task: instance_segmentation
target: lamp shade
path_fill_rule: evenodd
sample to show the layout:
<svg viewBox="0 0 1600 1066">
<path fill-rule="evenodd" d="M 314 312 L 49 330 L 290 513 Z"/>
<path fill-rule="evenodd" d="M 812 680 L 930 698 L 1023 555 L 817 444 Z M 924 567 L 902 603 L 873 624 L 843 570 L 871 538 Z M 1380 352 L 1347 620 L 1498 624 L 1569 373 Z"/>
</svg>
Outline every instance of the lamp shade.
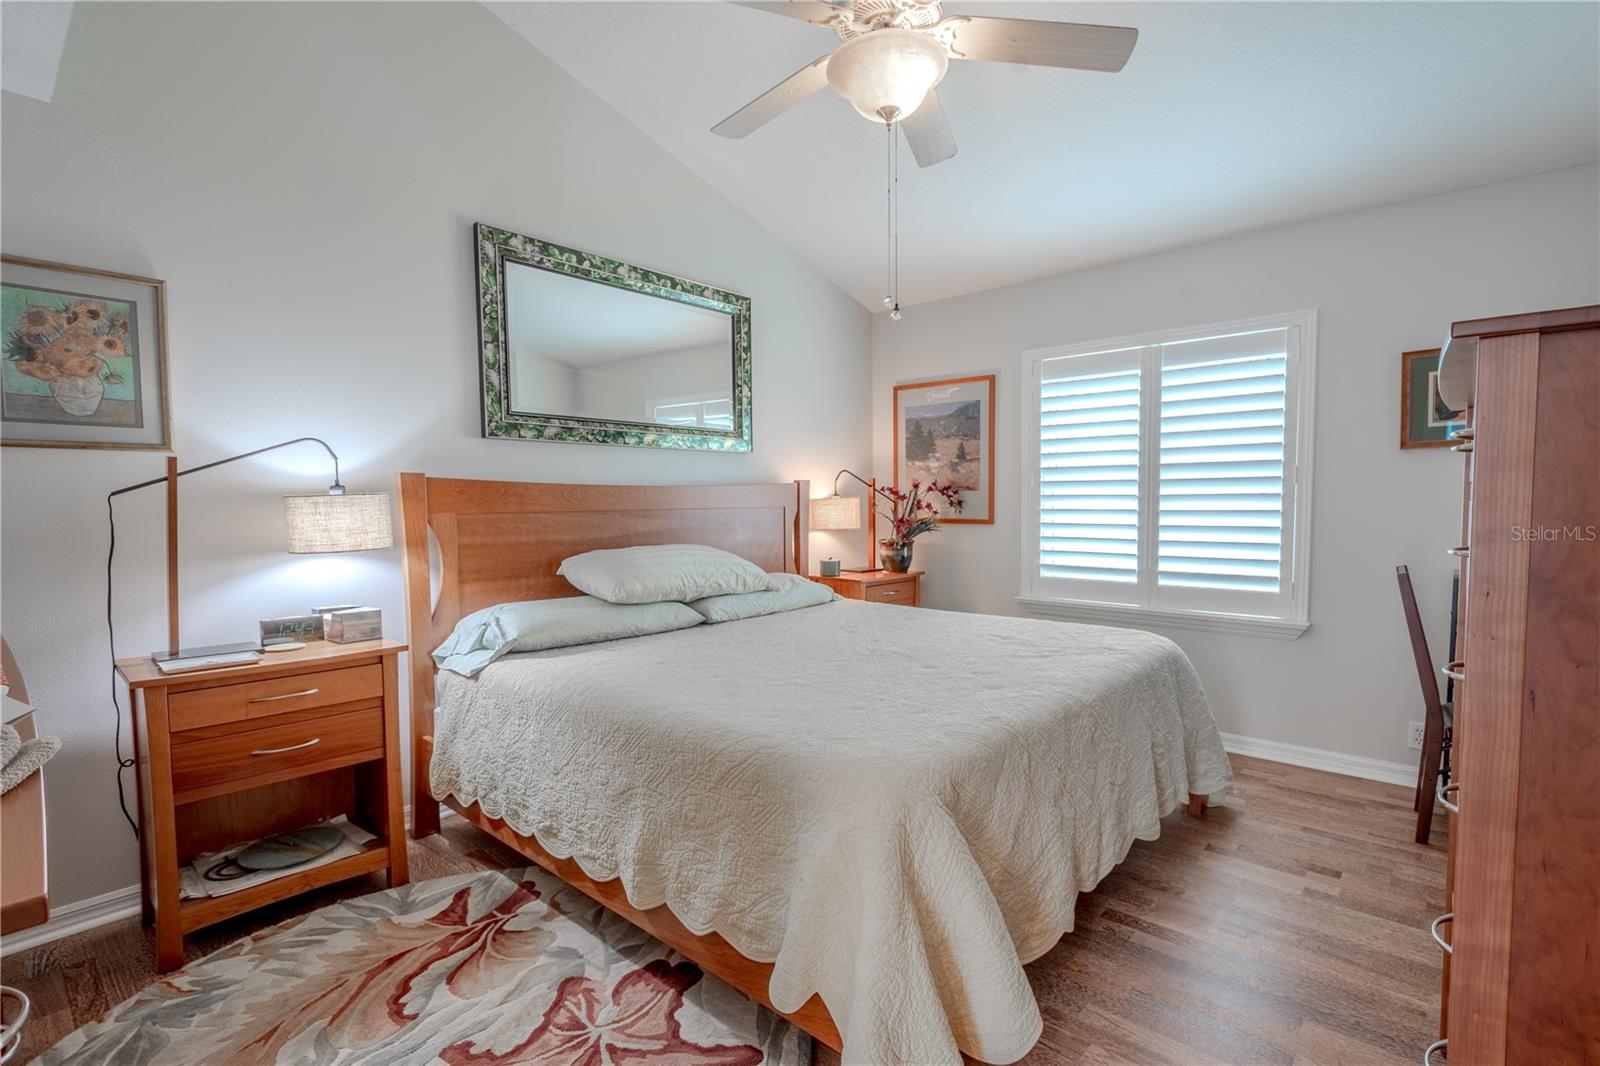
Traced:
<svg viewBox="0 0 1600 1066">
<path fill-rule="evenodd" d="M 391 511 L 388 493 L 348 493 L 342 494 L 292 495 L 284 497 L 288 552 L 296 554 L 347 552 L 385 549 L 393 546 Z"/>
<path fill-rule="evenodd" d="M 861 528 L 861 502 L 858 498 L 835 495 L 826 498 L 814 499 L 810 502 L 810 525 L 813 530 L 856 530 Z"/>
</svg>

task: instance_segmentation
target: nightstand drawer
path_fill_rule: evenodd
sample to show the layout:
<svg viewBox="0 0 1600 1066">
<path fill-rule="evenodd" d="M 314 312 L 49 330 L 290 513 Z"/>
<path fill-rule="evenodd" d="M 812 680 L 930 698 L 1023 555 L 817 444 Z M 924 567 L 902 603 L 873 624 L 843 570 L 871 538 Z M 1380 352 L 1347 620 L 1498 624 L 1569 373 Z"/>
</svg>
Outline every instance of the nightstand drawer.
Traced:
<svg viewBox="0 0 1600 1066">
<path fill-rule="evenodd" d="M 384 756 L 383 708 L 374 706 L 249 730 L 172 746 L 172 783 L 175 800 L 180 803 Z"/>
<path fill-rule="evenodd" d="M 917 606 L 917 580 L 909 578 L 901 581 L 885 582 L 868 585 L 865 590 L 865 599 L 870 602 L 888 603 L 909 606 Z"/>
<path fill-rule="evenodd" d="M 298 674 L 276 678 L 175 693 L 169 697 L 169 729 L 178 731 L 379 697 L 383 690 L 382 668 L 375 664 Z"/>
</svg>

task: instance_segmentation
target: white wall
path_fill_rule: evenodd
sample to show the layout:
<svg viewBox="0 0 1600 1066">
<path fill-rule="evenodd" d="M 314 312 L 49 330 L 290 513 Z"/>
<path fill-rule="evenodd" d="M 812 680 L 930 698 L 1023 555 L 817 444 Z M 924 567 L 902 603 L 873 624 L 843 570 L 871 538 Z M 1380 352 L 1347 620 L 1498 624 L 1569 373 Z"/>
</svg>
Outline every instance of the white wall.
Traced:
<svg viewBox="0 0 1600 1066">
<path fill-rule="evenodd" d="M 659 351 L 580 368 L 577 372 L 581 409 L 595 412 L 595 417 L 645 420 L 652 403 L 675 398 L 716 395 L 731 401 L 733 380 L 730 344 L 724 342 L 718 345 Z"/>
<path fill-rule="evenodd" d="M 1310 630 L 1296 642 L 1175 629 L 1162 631 L 1185 648 L 1200 672 L 1223 731 L 1386 761 L 1416 761 L 1405 745 L 1405 722 L 1422 718 L 1420 695 L 1395 588 L 1394 565 L 1410 564 L 1436 660 L 1444 659 L 1450 568 L 1444 549 L 1459 539 L 1460 459 L 1446 450 L 1398 450 L 1399 353 L 1439 345 L 1453 320 L 1600 302 L 1598 171 L 1591 165 L 1244 236 L 915 307 L 899 323 L 879 315 L 874 328 L 875 471 L 892 477 L 892 385 L 971 372 L 998 372 L 996 524 L 952 527 L 917 543 L 927 603 L 940 608 L 1016 614 L 1020 566 L 1020 353 L 1027 349 L 1311 308 L 1319 309 L 1319 333 Z"/>
<path fill-rule="evenodd" d="M 579 374 L 576 369 L 527 345 L 511 345 L 512 357 L 508 366 L 511 409 L 517 411 L 543 413 L 555 412 L 573 414 L 582 413 L 579 397 Z"/>
<path fill-rule="evenodd" d="M 395 472 L 555 481 L 672 482 L 814 479 L 824 489 L 836 469 L 867 461 L 869 317 L 859 306 L 477 4 L 132 4 L 77 4 L 52 104 L 3 94 L 3 245 L 12 253 L 165 278 L 167 282 L 176 451 L 191 464 L 306 433 L 324 436 L 340 454 L 351 489 L 393 489 Z M 475 307 L 470 228 L 476 219 L 718 285 L 753 297 L 754 453 L 704 454 L 480 439 Z M 161 472 L 159 454 L 6 449 L 3 454 L 3 621 L 47 730 L 66 743 L 47 771 L 52 901 L 58 907 L 135 881 L 135 845 L 115 806 L 108 651 L 104 625 L 105 493 Z M 389 637 L 405 636 L 398 554 L 292 558 L 284 554 L 280 493 L 318 490 L 331 473 L 318 450 L 304 446 L 184 480 L 182 514 L 184 639 L 197 642 L 253 637 L 256 620 L 333 600 L 380 605 Z M 160 492 L 119 502 L 117 654 L 136 655 L 164 643 Z M 821 535 L 812 550 L 838 550 Z"/>
</svg>

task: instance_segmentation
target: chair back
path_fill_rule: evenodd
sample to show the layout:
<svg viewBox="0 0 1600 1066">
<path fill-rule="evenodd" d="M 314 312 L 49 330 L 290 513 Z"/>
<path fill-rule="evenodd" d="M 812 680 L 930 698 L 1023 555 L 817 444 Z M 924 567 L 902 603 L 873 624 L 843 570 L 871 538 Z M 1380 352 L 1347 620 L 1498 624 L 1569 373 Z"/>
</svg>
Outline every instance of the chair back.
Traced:
<svg viewBox="0 0 1600 1066">
<path fill-rule="evenodd" d="M 1442 711 L 1438 683 L 1422 623 L 1408 568 L 1402 564 L 1396 568 L 1399 591 L 1419 679 L 1428 716 L 1438 716 L 1442 722 Z"/>
</svg>

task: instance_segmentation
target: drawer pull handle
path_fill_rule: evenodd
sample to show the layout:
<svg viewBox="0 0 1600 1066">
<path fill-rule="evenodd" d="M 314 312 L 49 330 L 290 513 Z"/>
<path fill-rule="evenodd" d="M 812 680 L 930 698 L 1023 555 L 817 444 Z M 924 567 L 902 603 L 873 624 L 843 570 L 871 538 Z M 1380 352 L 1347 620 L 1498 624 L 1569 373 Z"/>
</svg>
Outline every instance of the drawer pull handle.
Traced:
<svg viewBox="0 0 1600 1066">
<path fill-rule="evenodd" d="M 1450 814 L 1459 813 L 1459 806 L 1448 798 L 1449 794 L 1459 789 L 1459 782 L 1453 782 L 1446 784 L 1442 781 L 1436 786 L 1436 799 Z"/>
<path fill-rule="evenodd" d="M 1443 939 L 1439 931 L 1440 925 L 1453 921 L 1453 912 L 1449 912 L 1436 917 L 1430 925 L 1429 930 L 1431 937 L 1444 953 L 1448 955 L 1453 954 L 1453 949 L 1451 943 Z"/>
<path fill-rule="evenodd" d="M 1440 668 L 1441 674 L 1448 679 L 1460 683 L 1465 682 L 1464 661 L 1455 661 L 1445 666 Z"/>
<path fill-rule="evenodd" d="M 1466 559 L 1469 555 L 1469 546 L 1459 546 L 1447 549 L 1447 554 Z"/>
<path fill-rule="evenodd" d="M 1460 441 L 1470 441 L 1475 439 L 1475 430 L 1471 427 L 1461 427 L 1449 433 L 1450 439 Z"/>
<path fill-rule="evenodd" d="M 1474 451 L 1474 443 L 1470 438 L 1452 446 L 1451 450 L 1460 453 L 1470 453 Z"/>
<path fill-rule="evenodd" d="M 881 593 L 886 597 L 895 597 L 901 594 L 896 590 L 886 590 Z"/>
<path fill-rule="evenodd" d="M 320 743 L 320 737 L 315 737 L 306 741 L 296 744 L 283 747 L 267 749 L 257 749 L 250 752 L 251 756 L 268 756 L 308 748 Z"/>
<path fill-rule="evenodd" d="M 1446 1049 L 1448 1044 L 1448 1039 L 1441 1039 L 1435 1041 L 1425 1049 L 1423 1061 L 1424 1066 L 1434 1066 L 1434 1057 L 1435 1053 Z"/>
<path fill-rule="evenodd" d="M 319 693 L 319 688 L 314 687 L 305 690 L 279 695 L 253 697 L 248 700 L 249 703 L 255 703 L 272 702 L 315 695 Z"/>
</svg>

